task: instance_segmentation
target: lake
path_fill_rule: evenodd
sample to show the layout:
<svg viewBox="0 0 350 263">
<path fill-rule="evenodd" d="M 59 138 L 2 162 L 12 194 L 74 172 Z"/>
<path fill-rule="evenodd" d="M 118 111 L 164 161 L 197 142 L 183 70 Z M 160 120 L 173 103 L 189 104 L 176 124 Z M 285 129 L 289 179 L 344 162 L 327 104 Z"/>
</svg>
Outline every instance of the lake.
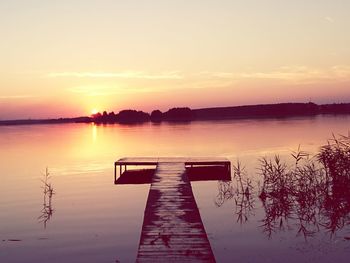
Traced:
<svg viewBox="0 0 350 263">
<path fill-rule="evenodd" d="M 302 231 L 297 217 L 280 216 L 274 229 L 266 229 L 266 220 L 271 216 L 258 195 L 262 180 L 259 170 L 259 158 L 277 155 L 289 165 L 293 165 L 292 152 L 299 148 L 314 156 L 333 134 L 347 135 L 350 129 L 350 116 L 325 116 L 279 119 L 208 121 L 198 121 L 190 123 L 148 123 L 136 125 L 103 125 L 83 124 L 0 126 L 0 180 L 0 262 L 134 262 L 136 258 L 147 198 L 150 185 L 114 185 L 114 161 L 124 157 L 152 156 L 159 157 L 198 157 L 202 156 L 227 157 L 233 165 L 239 161 L 245 167 L 246 175 L 253 185 L 249 205 L 242 208 L 239 194 L 227 198 L 222 194 L 226 186 L 235 192 L 236 182 L 204 181 L 191 183 L 200 214 L 217 262 L 347 262 L 350 257 L 350 218 L 348 213 L 342 215 L 343 225 L 337 226 L 336 231 L 327 231 L 327 227 L 306 222 L 313 232 Z M 48 197 L 44 195 L 43 182 L 46 167 L 50 176 L 48 180 L 54 190 L 48 205 Z"/>
</svg>

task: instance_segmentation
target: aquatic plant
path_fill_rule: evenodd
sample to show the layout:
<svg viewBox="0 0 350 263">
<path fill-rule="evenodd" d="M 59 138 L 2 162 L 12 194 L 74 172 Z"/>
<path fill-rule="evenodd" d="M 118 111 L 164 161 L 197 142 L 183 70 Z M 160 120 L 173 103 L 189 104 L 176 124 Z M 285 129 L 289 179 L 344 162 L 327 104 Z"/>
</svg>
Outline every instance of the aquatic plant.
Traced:
<svg viewBox="0 0 350 263">
<path fill-rule="evenodd" d="M 235 213 L 237 216 L 237 222 L 242 223 L 240 224 L 247 222 L 254 208 L 253 187 L 251 180 L 248 176 L 245 169 L 246 168 L 241 165 L 240 161 L 237 161 L 236 165 L 233 165 L 233 179 L 235 183 L 235 186 L 232 185 L 232 181 L 218 181 L 218 194 L 215 201 L 216 206 L 220 207 L 228 200 L 233 199 L 235 204 Z"/>
<path fill-rule="evenodd" d="M 48 170 L 48 168 L 46 168 L 45 172 L 43 175 L 43 179 L 41 179 L 42 184 L 41 188 L 43 189 L 43 207 L 41 211 L 41 215 L 38 218 L 39 222 L 44 224 L 44 228 L 46 228 L 47 224 L 47 223 L 51 218 L 53 214 L 54 211 L 52 207 L 52 198 L 55 193 L 51 182 L 50 181 L 50 174 Z"/>
<path fill-rule="evenodd" d="M 262 158 L 260 162 L 259 172 L 263 179 L 259 197 L 265 210 L 265 216 L 262 222 L 263 231 L 270 237 L 275 230 L 290 227 L 288 220 L 295 222 L 298 228 L 297 235 L 303 235 L 305 239 L 319 231 L 321 227 L 333 235 L 337 231 L 350 223 L 350 136 L 340 136 L 337 138 L 333 135 L 333 139 L 329 140 L 327 145 L 321 147 L 320 152 L 314 157 L 310 158 L 309 154 L 301 151 L 299 146 L 298 151 L 291 153 L 294 160 L 294 166 L 290 167 L 277 156 L 272 159 Z"/>
</svg>

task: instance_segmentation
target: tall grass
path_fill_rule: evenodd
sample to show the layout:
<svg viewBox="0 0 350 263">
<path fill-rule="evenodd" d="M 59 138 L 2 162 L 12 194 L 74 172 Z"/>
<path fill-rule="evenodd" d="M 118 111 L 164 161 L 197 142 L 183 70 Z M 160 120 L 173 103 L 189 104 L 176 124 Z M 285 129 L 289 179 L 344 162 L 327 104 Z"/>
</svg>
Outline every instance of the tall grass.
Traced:
<svg viewBox="0 0 350 263">
<path fill-rule="evenodd" d="M 275 230 L 289 227 L 288 221 L 292 220 L 297 223 L 298 233 L 306 238 L 313 235 L 322 228 L 333 234 L 338 230 L 350 223 L 350 136 L 341 136 L 337 138 L 333 135 L 333 139 L 329 140 L 326 146 L 322 146 L 318 154 L 312 158 L 306 153 L 299 149 L 291 154 L 294 161 L 294 165 L 290 166 L 276 155 L 273 159 L 261 158 L 260 161 L 259 172 L 262 177 L 263 181 L 259 196 L 265 210 L 265 216 L 262 222 L 263 231 L 270 237 Z"/>
</svg>

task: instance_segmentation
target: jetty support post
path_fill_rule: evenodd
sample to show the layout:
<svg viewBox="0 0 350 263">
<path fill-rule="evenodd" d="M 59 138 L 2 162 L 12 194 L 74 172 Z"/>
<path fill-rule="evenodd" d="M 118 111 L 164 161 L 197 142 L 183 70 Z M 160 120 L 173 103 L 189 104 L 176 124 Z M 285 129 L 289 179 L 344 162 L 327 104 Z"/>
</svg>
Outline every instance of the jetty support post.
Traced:
<svg viewBox="0 0 350 263">
<path fill-rule="evenodd" d="M 114 165 L 114 184 L 116 184 L 117 176 L 116 165 L 117 167 L 117 162 L 115 162 Z"/>
</svg>

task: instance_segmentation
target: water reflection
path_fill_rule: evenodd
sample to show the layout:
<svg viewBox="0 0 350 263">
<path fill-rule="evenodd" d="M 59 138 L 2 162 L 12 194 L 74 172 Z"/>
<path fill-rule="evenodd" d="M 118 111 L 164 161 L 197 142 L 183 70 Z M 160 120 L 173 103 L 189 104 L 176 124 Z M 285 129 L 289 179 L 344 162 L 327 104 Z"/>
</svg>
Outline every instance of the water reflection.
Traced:
<svg viewBox="0 0 350 263">
<path fill-rule="evenodd" d="M 53 218 L 46 224 L 51 236 L 50 242 L 45 242 L 45 252 L 62 261 L 108 262 L 117 255 L 121 262 L 133 261 L 139 240 L 144 209 L 149 189 L 148 185 L 133 185 L 117 186 L 111 185 L 112 164 L 115 160 L 124 156 L 224 156 L 236 161 L 238 157 L 246 167 L 249 176 L 254 182 L 254 215 L 250 216 L 248 222 L 242 226 L 236 223 L 235 204 L 232 198 L 219 209 L 213 209 L 213 199 L 217 194 L 217 182 L 193 183 L 194 192 L 207 231 L 212 234 L 211 242 L 219 262 L 231 262 L 230 257 L 237 260 L 254 262 L 258 261 L 278 262 L 282 253 L 285 258 L 291 258 L 301 262 L 310 262 L 311 255 L 322 259 L 317 262 L 347 262 L 350 241 L 341 242 L 325 239 L 321 249 L 316 246 L 320 233 L 309 241 L 309 258 L 302 260 L 299 252 L 292 248 L 297 246 L 305 252 L 305 245 L 302 238 L 293 238 L 297 232 L 296 221 L 288 222 L 295 230 L 282 233 L 274 233 L 272 242 L 266 243 L 266 236 L 262 234 L 261 221 L 265 216 L 259 196 L 261 188 L 255 184 L 258 179 L 257 162 L 259 157 L 273 153 L 280 154 L 281 160 L 285 160 L 284 154 L 295 148 L 301 142 L 303 149 L 315 154 L 332 130 L 338 133 L 348 133 L 350 116 L 320 116 L 313 119 L 305 118 L 278 120 L 231 120 L 216 122 L 194 122 L 190 125 L 180 124 L 175 125 L 171 124 L 127 126 L 118 125 L 96 126 L 97 140 L 93 143 L 93 127 L 89 124 L 77 124 L 3 127 L 0 129 L 1 189 L 0 216 L 1 234 L 3 239 L 21 239 L 26 241 L 12 249 L 2 248 L 7 253 L 0 253 L 0 262 L 16 261 L 20 262 L 27 261 L 36 262 L 45 261 L 41 245 L 36 245 L 36 238 L 42 236 L 42 224 L 38 225 L 38 217 L 43 205 L 43 193 L 36 179 L 44 164 L 49 164 L 54 189 L 59 195 L 52 195 Z M 346 231 L 349 238 L 349 226 L 345 226 L 337 231 L 339 238 Z M 12 245 L 2 241 L 2 246 Z M 234 179 L 231 186 L 237 187 Z M 244 251 L 249 251 L 249 259 Z M 95 233 L 101 238 L 95 239 Z"/>
<path fill-rule="evenodd" d="M 323 146 L 320 151 L 315 157 L 311 158 L 306 153 L 299 151 L 291 155 L 296 162 L 291 168 L 277 156 L 272 159 L 262 158 L 260 165 L 260 173 L 263 177 L 263 182 L 259 197 L 262 203 L 266 215 L 262 221 L 263 232 L 270 238 L 275 230 L 293 229 L 292 223 L 296 225 L 297 231 L 297 235 L 301 235 L 306 239 L 313 236 L 318 232 L 323 231 L 330 233 L 332 237 L 345 226 L 350 224 L 350 137 L 341 136 L 341 137 L 330 140 L 327 145 Z"/>
<path fill-rule="evenodd" d="M 249 217 L 252 213 L 254 208 L 254 200 L 253 187 L 251 179 L 247 177 L 247 174 L 244 167 L 243 168 L 239 162 L 233 168 L 233 175 L 236 180 L 236 193 L 235 200 L 236 208 L 237 222 L 242 223 L 240 224 L 247 222 Z"/>
<path fill-rule="evenodd" d="M 260 227 L 267 237 L 271 238 L 274 232 L 289 230 L 295 230 L 297 236 L 302 236 L 305 240 L 320 232 L 329 233 L 332 238 L 345 227 L 350 226 L 350 136 L 340 136 L 329 140 L 327 144 L 321 147 L 318 154 L 312 157 L 307 153 L 299 149 L 291 154 L 292 162 L 284 161 L 277 155 L 272 158 L 261 158 L 257 174 L 263 179 L 256 184 L 252 182 L 245 169 L 240 162 L 233 166 L 233 181 L 218 181 L 218 193 L 214 201 L 216 206 L 220 207 L 226 202 L 232 199 L 235 205 L 236 221 L 241 224 L 247 222 L 250 216 L 253 216 L 258 196 L 264 213 Z"/>
<path fill-rule="evenodd" d="M 218 193 L 214 202 L 217 207 L 221 206 L 228 200 L 233 199 L 235 203 L 235 213 L 237 216 L 237 221 L 241 224 L 247 222 L 249 218 L 249 216 L 253 214 L 255 198 L 254 197 L 254 188 L 251 179 L 247 175 L 245 168 L 241 164 L 239 161 L 237 164 L 233 166 L 233 182 L 229 181 L 218 181 Z M 235 186 L 231 185 L 235 182 Z"/>
<path fill-rule="evenodd" d="M 52 206 L 52 198 L 55 193 L 52 185 L 50 181 L 50 175 L 47 167 L 45 173 L 43 176 L 44 178 L 40 181 L 42 181 L 43 197 L 43 205 L 40 216 L 38 218 L 39 222 L 44 224 L 44 228 L 46 228 L 47 224 L 52 217 L 53 215 L 54 210 Z"/>
<path fill-rule="evenodd" d="M 191 182 L 194 181 L 211 181 L 223 180 L 219 182 L 228 182 L 231 180 L 231 176 L 228 172 L 226 168 L 222 166 L 197 166 L 193 167 L 189 166 L 186 169 L 186 174 Z M 147 169 L 136 169 L 124 170 L 118 178 L 116 179 L 115 184 L 119 185 L 122 184 L 152 184 L 152 178 L 156 170 L 157 169 Z"/>
</svg>

